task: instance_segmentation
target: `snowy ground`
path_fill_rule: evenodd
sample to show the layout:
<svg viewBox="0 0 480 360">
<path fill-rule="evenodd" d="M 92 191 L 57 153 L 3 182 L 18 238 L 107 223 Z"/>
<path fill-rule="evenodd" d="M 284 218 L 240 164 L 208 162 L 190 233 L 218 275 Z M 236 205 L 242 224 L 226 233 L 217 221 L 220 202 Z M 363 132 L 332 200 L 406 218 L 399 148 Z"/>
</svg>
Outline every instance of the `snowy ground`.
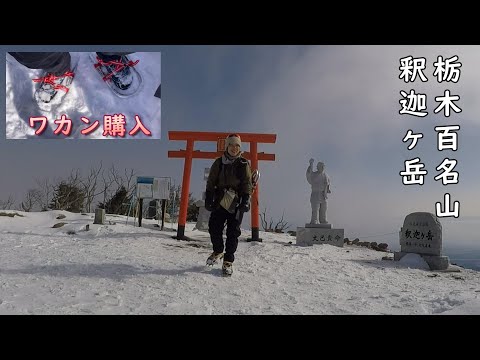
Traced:
<svg viewBox="0 0 480 360">
<path fill-rule="evenodd" d="M 45 139 L 57 138 L 86 139 L 123 139 L 119 137 L 103 137 L 103 115 L 123 114 L 126 119 L 126 130 L 125 139 L 161 139 L 161 100 L 153 96 L 161 82 L 161 52 L 138 52 L 128 55 L 133 61 L 140 60 L 135 67 L 143 78 L 143 87 L 134 95 L 127 98 L 120 98 L 107 86 L 93 66 L 89 52 L 71 52 L 73 63 L 78 63 L 72 85 L 61 103 L 45 110 L 40 109 L 34 98 L 35 84 L 32 79 L 41 77 L 43 71 L 29 69 L 17 62 L 12 56 L 7 53 L 6 72 L 6 139 L 26 139 L 30 138 Z M 60 118 L 62 114 L 66 114 L 68 118 L 72 120 L 72 134 L 68 137 L 62 134 L 56 135 L 52 132 L 58 127 L 53 121 Z M 40 136 L 35 134 L 39 124 L 35 128 L 29 127 L 29 119 L 33 116 L 47 116 L 49 128 Z M 139 116 L 146 128 L 152 132 L 152 136 L 147 136 L 140 132 L 131 137 L 128 133 L 136 124 L 135 114 Z M 97 120 L 101 123 L 96 131 L 88 135 L 82 135 L 81 131 Z M 82 116 L 90 120 L 89 125 L 81 121 Z"/>
<path fill-rule="evenodd" d="M 434 272 L 423 269 L 425 264 L 413 255 L 400 263 L 381 259 L 389 254 L 355 246 L 335 247 L 328 245 L 301 247 L 295 245 L 295 238 L 285 234 L 261 233 L 263 243 L 246 243 L 245 238 L 250 235 L 249 229 L 243 232 L 236 255 L 233 277 L 229 278 L 222 277 L 220 266 L 208 268 L 203 264 L 212 250 L 208 234 L 193 229 L 194 224 L 187 224 L 186 235 L 196 240 L 178 241 L 172 238 L 171 224 L 167 223 L 163 232 L 156 227 L 157 221 L 144 219 L 142 228 L 134 226 L 131 218 L 107 215 L 107 225 L 93 225 L 93 214 L 82 215 L 59 211 L 34 213 L 15 212 L 24 216 L 0 216 L 0 314 L 480 314 L 480 272 L 466 269 L 456 273 Z M 62 228 L 51 228 L 58 222 L 66 223 Z M 65 219 L 55 219 L 60 214 L 66 215 Z M 90 231 L 84 230 L 89 223 Z"/>
</svg>

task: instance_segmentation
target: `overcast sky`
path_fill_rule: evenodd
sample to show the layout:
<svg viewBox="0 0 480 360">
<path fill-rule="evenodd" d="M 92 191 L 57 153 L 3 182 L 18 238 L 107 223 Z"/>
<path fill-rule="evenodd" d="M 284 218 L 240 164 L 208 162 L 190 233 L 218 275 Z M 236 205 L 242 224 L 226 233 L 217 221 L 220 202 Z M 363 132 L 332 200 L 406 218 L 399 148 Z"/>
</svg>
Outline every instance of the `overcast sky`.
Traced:
<svg viewBox="0 0 480 360">
<path fill-rule="evenodd" d="M 261 46 L 111 46 L 112 50 L 133 51 L 162 51 L 162 139 L 118 141 L 102 140 L 5 140 L 5 126 L 0 127 L 0 199 L 6 199 L 10 193 L 20 202 L 27 188 L 34 186 L 33 177 L 67 176 L 72 168 L 86 169 L 102 160 L 106 166 L 114 162 L 117 168 L 135 168 L 141 175 L 170 176 L 179 184 L 183 170 L 183 160 L 167 158 L 168 150 L 185 149 L 184 142 L 168 141 L 168 130 L 179 130 L 266 133 L 277 134 L 277 144 L 259 145 L 259 151 L 276 154 L 276 162 L 260 162 L 260 207 L 277 219 L 285 209 L 285 218 L 295 226 L 304 224 L 310 218 L 309 187 L 304 174 L 310 158 L 323 161 L 332 184 L 327 217 L 334 227 L 344 227 L 347 235 L 351 233 L 360 236 L 398 231 L 406 214 L 416 211 L 435 212 L 435 202 L 443 202 L 445 192 L 451 193 L 452 201 L 460 201 L 460 221 L 480 215 L 479 200 L 480 169 L 477 155 L 480 151 L 478 136 L 480 129 L 480 69 L 480 46 Z M 405 83 L 400 77 L 400 59 L 411 55 L 415 58 L 425 57 L 427 82 Z M 458 82 L 438 82 L 433 75 L 435 62 L 439 55 L 449 59 L 455 54 L 462 65 Z M 427 117 L 400 115 L 402 91 L 408 92 L 427 94 Z M 404 170 L 404 161 L 419 157 L 428 172 L 424 185 L 403 185 L 399 172 Z M 448 150 L 438 151 L 436 125 L 459 125 L 457 151 Z M 433 178 L 440 173 L 436 168 L 445 158 L 456 159 L 459 183 L 445 186 Z M 442 111 L 434 115 L 435 97 L 444 95 L 445 90 L 461 98 L 455 103 L 462 111 L 446 117 Z M 211 164 L 211 160 L 196 160 L 193 165 L 191 190 L 198 199 L 204 187 L 203 170 Z M 409 129 L 424 136 L 411 151 L 402 140 Z M 94 51 L 101 47 L 71 46 L 51 46 L 53 51 Z M 3 47 L 5 51 L 26 51 L 37 49 L 29 46 Z M 205 145 L 196 149 L 214 149 Z M 5 84 L 5 71 L 2 75 Z"/>
</svg>

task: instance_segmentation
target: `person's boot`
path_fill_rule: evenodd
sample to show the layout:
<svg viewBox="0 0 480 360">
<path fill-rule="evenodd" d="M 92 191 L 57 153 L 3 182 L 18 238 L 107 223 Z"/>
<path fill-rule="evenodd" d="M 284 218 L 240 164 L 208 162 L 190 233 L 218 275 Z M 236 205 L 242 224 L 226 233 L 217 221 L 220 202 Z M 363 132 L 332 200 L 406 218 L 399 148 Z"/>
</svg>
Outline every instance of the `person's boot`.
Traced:
<svg viewBox="0 0 480 360">
<path fill-rule="evenodd" d="M 207 259 L 206 264 L 212 266 L 218 262 L 219 260 L 223 258 L 224 254 L 222 253 L 213 252 Z"/>
<path fill-rule="evenodd" d="M 222 267 L 222 271 L 223 275 L 227 276 L 231 276 L 233 272 L 233 263 L 228 261 L 225 261 L 224 259 Z"/>
</svg>

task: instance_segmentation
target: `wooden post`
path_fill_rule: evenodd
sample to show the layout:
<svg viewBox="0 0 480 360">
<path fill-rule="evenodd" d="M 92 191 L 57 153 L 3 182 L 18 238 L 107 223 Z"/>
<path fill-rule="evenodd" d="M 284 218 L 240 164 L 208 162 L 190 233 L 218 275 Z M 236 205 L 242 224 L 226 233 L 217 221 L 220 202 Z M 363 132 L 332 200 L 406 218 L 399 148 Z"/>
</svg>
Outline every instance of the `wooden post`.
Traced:
<svg viewBox="0 0 480 360">
<path fill-rule="evenodd" d="M 166 209 L 166 203 L 167 205 L 166 199 L 162 199 L 162 223 L 161 230 L 165 229 L 164 228 L 165 215 Z"/>
<path fill-rule="evenodd" d="M 142 223 L 143 204 L 143 198 L 140 198 L 139 201 L 139 211 L 138 215 L 139 219 L 139 227 L 143 226 L 142 225 L 141 223 Z"/>
</svg>

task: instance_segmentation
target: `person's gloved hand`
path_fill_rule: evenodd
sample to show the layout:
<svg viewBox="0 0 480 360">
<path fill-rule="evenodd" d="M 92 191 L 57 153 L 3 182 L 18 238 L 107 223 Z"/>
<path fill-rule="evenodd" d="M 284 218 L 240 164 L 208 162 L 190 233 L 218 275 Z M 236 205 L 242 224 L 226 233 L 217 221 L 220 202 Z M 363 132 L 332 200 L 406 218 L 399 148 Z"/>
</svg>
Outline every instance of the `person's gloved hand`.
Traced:
<svg viewBox="0 0 480 360">
<path fill-rule="evenodd" d="M 250 209 L 250 196 L 249 194 L 245 194 L 241 196 L 240 202 L 238 208 L 239 211 L 244 212 L 248 212 Z"/>
<path fill-rule="evenodd" d="M 206 210 L 211 211 L 215 210 L 214 209 L 214 205 L 213 192 L 207 191 L 206 190 L 205 201 L 205 206 Z"/>
</svg>

